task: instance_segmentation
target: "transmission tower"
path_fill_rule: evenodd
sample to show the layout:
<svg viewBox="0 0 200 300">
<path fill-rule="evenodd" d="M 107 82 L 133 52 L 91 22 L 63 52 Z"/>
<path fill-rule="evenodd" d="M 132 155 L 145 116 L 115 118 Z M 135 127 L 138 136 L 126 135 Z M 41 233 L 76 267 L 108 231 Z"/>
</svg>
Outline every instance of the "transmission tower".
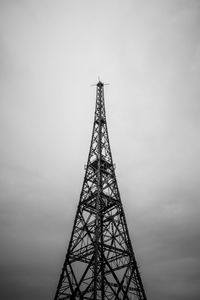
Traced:
<svg viewBox="0 0 200 300">
<path fill-rule="evenodd" d="M 111 152 L 108 135 L 104 99 L 104 85 L 100 80 L 96 86 L 96 105 L 92 137 L 83 185 L 67 252 L 57 288 L 54 300 L 74 299 L 109 300 L 120 300 L 124 299 L 131 300 L 147 300 L 133 250 L 117 183 Z"/>
</svg>

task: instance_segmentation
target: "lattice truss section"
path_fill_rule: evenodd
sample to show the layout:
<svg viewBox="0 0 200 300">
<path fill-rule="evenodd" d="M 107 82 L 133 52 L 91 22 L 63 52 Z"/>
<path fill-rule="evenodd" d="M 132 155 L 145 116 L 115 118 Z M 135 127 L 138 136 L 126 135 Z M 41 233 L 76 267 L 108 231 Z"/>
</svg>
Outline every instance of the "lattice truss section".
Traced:
<svg viewBox="0 0 200 300">
<path fill-rule="evenodd" d="M 71 237 L 66 257 L 57 290 L 55 300 L 74 299 L 117 299 L 146 300 L 145 292 L 142 283 L 133 251 L 117 184 L 108 135 L 105 110 L 103 89 L 103 85 L 100 81 L 97 85 L 97 91 L 94 123 L 92 137 L 83 185 Z"/>
</svg>

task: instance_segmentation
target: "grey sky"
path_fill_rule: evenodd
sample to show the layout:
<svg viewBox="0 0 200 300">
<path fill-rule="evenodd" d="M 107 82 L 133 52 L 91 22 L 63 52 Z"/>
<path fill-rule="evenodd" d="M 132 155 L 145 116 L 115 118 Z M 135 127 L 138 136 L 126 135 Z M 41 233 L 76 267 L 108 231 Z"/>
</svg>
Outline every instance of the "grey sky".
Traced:
<svg viewBox="0 0 200 300">
<path fill-rule="evenodd" d="M 95 88 L 90 87 L 99 77 L 112 85 L 105 88 L 105 97 L 109 136 L 121 195 L 134 248 L 141 272 L 148 298 L 153 300 L 196 300 L 200 298 L 200 276 L 199 269 L 200 237 L 199 204 L 200 184 L 199 152 L 200 94 L 200 2 L 191 0 L 145 1 L 87 1 L 1 0 L 0 5 L 0 35 L 1 39 L 0 68 L 0 179 L 1 196 L 0 223 L 1 244 L 0 267 L 1 273 L 0 298 L 7 300 L 17 299 L 40 300 L 52 299 L 64 258 L 81 189 L 91 136 L 95 99 Z"/>
</svg>

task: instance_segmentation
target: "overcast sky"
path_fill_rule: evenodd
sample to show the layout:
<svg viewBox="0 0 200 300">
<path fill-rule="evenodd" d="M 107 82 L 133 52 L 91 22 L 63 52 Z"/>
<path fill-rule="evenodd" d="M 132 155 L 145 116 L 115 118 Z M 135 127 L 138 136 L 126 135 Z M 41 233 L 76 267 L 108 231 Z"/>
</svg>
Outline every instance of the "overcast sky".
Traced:
<svg viewBox="0 0 200 300">
<path fill-rule="evenodd" d="M 200 106 L 200 1 L 168 0 L 136 0 L 101 0 L 72 0 L 0 0 L 0 7 L 0 166 L 0 206 L 0 232 L 1 236 L 0 259 L 0 298 L 4 300 L 48 300 L 53 298 L 66 251 L 81 190 L 92 130 L 95 101 L 95 88 L 89 85 L 96 83 L 99 75 L 103 82 L 110 83 L 105 89 L 107 120 L 113 158 L 116 165 L 117 178 L 133 245 L 147 295 L 149 300 L 200 300 L 200 223 L 199 216 L 200 206 L 199 197 L 200 191 L 199 140 Z"/>
</svg>

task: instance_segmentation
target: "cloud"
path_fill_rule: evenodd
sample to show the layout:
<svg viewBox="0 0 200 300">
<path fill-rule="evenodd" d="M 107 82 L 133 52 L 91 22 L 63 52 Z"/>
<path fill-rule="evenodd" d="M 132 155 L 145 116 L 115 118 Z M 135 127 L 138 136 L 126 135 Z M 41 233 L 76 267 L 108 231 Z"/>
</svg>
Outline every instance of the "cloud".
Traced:
<svg viewBox="0 0 200 300">
<path fill-rule="evenodd" d="M 91 135 L 95 100 L 95 90 L 89 87 L 100 76 L 102 80 L 111 84 L 105 91 L 105 95 L 109 136 L 121 194 L 129 228 L 148 298 L 157 299 L 197 299 L 200 293 L 198 285 L 199 275 L 199 180 L 199 84 L 200 60 L 199 17 L 200 11 L 199 1 L 127 1 L 123 2 L 73 1 L 19 1 L 1 1 L 0 19 L 1 25 L 0 124 L 1 216 L 0 220 L 2 253 L 0 261 L 2 273 L 1 298 L 38 299 L 49 299 L 54 293 L 69 239 L 80 193 Z"/>
</svg>

